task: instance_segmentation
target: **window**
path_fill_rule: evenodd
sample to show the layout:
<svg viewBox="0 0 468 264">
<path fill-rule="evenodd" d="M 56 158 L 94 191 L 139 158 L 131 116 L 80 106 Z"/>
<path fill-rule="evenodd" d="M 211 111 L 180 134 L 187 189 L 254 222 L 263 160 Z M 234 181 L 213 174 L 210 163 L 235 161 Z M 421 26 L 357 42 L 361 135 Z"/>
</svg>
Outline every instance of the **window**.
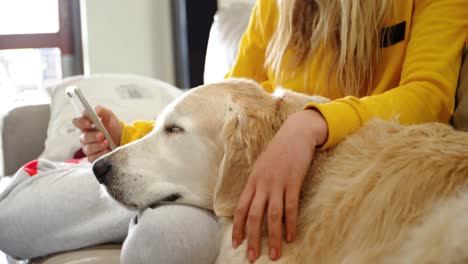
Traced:
<svg viewBox="0 0 468 264">
<path fill-rule="evenodd" d="M 0 0 L 0 113 L 17 104 L 27 104 L 44 103 L 48 101 L 49 97 L 44 88 L 62 79 L 62 77 L 77 72 L 65 72 L 72 67 L 69 58 L 73 56 L 77 41 L 73 40 L 72 19 L 78 17 L 72 10 L 73 5 L 78 5 L 78 1 L 62 0 Z"/>
<path fill-rule="evenodd" d="M 0 6 L 2 7 L 0 10 L 0 35 L 36 34 L 47 33 L 57 33 L 59 30 L 59 17 L 58 0 L 42 0 L 38 1 L 24 0 L 0 0 Z"/>
<path fill-rule="evenodd" d="M 22 49 L 0 50 L 0 105 L 6 110 L 13 104 L 44 103 L 49 101 L 49 97 L 45 90 L 47 86 L 54 83 L 62 78 L 61 56 L 60 49 L 56 48 L 41 48 L 37 49 Z"/>
</svg>

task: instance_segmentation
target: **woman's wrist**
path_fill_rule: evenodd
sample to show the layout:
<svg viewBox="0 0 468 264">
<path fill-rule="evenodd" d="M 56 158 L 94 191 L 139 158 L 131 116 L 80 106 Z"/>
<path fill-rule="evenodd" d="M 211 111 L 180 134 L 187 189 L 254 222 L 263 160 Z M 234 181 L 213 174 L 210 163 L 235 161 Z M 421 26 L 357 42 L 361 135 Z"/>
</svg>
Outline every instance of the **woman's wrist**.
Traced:
<svg viewBox="0 0 468 264">
<path fill-rule="evenodd" d="M 309 138 L 315 141 L 310 143 L 315 145 L 313 146 L 316 147 L 324 145 L 328 137 L 328 125 L 325 119 L 319 111 L 315 109 L 309 109 L 302 111 L 295 114 L 294 115 L 293 119 L 297 120 L 298 123 L 300 123 L 301 129 L 308 134 L 308 138 Z"/>
<path fill-rule="evenodd" d="M 316 146 L 321 146 L 325 144 L 328 138 L 328 126 L 327 122 L 323 116 L 318 110 L 314 109 L 307 109 L 306 112 L 314 114 L 313 115 L 313 124 L 316 137 Z"/>
</svg>

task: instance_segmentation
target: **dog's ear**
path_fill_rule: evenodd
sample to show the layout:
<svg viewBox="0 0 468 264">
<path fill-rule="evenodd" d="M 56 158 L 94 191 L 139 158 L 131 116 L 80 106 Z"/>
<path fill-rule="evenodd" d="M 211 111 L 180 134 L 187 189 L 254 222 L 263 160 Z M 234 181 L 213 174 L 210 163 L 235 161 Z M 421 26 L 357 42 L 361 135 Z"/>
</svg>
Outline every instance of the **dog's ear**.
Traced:
<svg viewBox="0 0 468 264">
<path fill-rule="evenodd" d="M 255 161 L 270 141 L 285 119 L 283 115 L 279 115 L 278 107 L 280 102 L 274 100 L 271 96 L 267 96 L 260 101 L 246 103 L 244 100 L 243 105 L 235 104 L 229 107 L 229 111 L 226 117 L 226 121 L 223 126 L 221 136 L 224 143 L 224 154 L 220 166 L 214 196 L 214 210 L 216 215 L 228 217 L 233 216 L 236 205 L 250 174 Z"/>
</svg>

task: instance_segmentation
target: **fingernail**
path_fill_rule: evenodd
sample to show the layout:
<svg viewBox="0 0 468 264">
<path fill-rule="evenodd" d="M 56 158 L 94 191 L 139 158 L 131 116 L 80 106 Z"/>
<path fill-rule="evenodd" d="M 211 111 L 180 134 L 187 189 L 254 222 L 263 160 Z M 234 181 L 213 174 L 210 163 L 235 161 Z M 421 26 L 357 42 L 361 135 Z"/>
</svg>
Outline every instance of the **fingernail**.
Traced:
<svg viewBox="0 0 468 264">
<path fill-rule="evenodd" d="M 253 262 L 255 259 L 255 255 L 252 249 L 251 248 L 248 252 L 248 257 L 249 261 Z"/>
<path fill-rule="evenodd" d="M 273 260 L 277 258 L 277 252 L 275 248 L 271 248 L 270 251 L 270 258 Z"/>
<path fill-rule="evenodd" d="M 287 235 L 287 242 L 291 242 L 292 240 L 292 235 L 293 234 L 289 233 Z"/>
<path fill-rule="evenodd" d="M 232 241 L 232 245 L 235 250 L 238 246 L 238 243 L 236 239 L 233 239 Z"/>
</svg>

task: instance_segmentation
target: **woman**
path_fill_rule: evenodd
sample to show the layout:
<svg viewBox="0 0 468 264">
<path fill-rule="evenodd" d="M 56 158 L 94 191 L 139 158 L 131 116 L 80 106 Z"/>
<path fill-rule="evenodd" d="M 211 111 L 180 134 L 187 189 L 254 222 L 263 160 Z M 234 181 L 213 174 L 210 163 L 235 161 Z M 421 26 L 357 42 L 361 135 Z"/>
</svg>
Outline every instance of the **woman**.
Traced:
<svg viewBox="0 0 468 264">
<path fill-rule="evenodd" d="M 255 79 L 266 91 L 271 92 L 278 86 L 309 94 L 316 94 L 331 98 L 333 102 L 321 105 L 310 104 L 304 106 L 304 110 L 289 117 L 278 132 L 266 150 L 257 160 L 252 173 L 237 206 L 232 237 L 235 248 L 247 237 L 248 243 L 248 259 L 253 262 L 259 256 L 261 224 L 266 216 L 268 225 L 270 256 L 273 261 L 281 257 L 281 243 L 283 236 L 288 243 L 295 239 L 299 190 L 316 148 L 323 150 L 335 145 L 372 118 L 396 119 L 405 124 L 440 121 L 449 122 L 454 106 L 454 98 L 464 41 L 467 36 L 468 18 L 468 0 L 369 0 L 349 1 L 327 0 L 259 0 L 252 14 L 250 23 L 240 43 L 237 61 L 226 77 L 239 77 Z M 100 113 L 114 137 L 125 144 L 143 136 L 152 129 L 152 122 L 139 122 L 129 126 L 119 123 L 117 118 L 108 110 L 101 108 Z M 85 132 L 82 137 L 83 149 L 91 161 L 108 152 L 108 145 L 101 133 L 89 131 L 90 123 L 83 118 L 74 123 Z M 282 233 L 284 213 L 286 234 Z"/>
</svg>

